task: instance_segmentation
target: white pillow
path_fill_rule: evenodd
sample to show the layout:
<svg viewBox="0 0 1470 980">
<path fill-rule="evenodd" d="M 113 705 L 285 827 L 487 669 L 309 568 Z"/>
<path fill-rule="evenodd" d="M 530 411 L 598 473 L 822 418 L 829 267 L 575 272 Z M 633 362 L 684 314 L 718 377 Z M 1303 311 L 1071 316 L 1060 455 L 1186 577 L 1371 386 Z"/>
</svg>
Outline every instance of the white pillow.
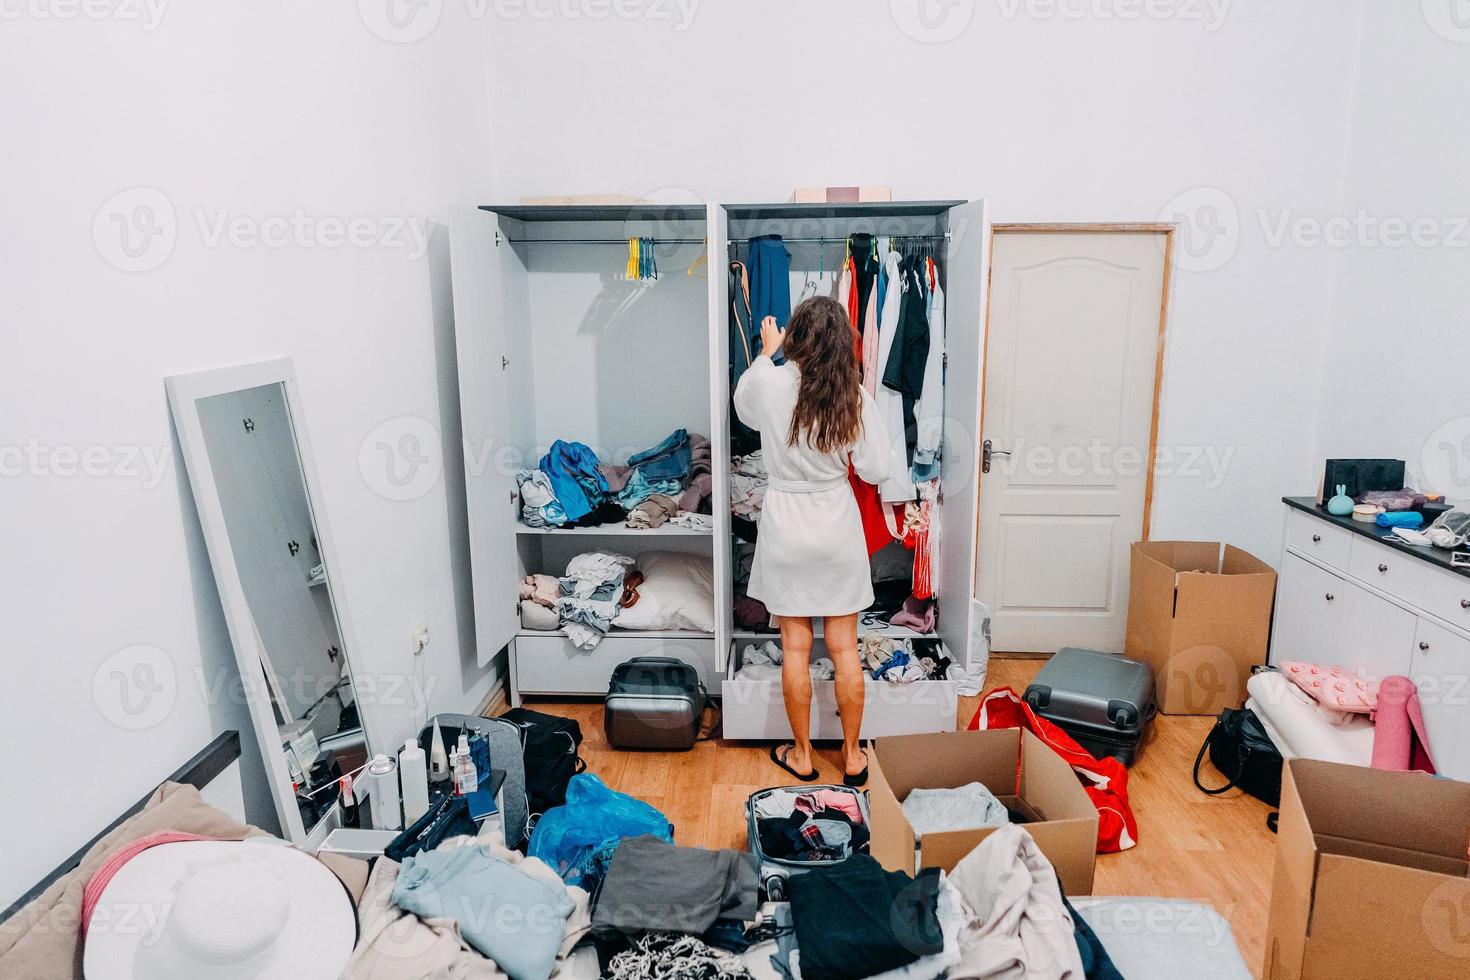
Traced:
<svg viewBox="0 0 1470 980">
<path fill-rule="evenodd" d="M 639 598 L 636 604 L 621 610 L 614 622 L 615 627 L 636 630 L 691 630 L 713 633 L 715 627 L 712 561 L 709 557 L 696 554 L 672 552 L 650 552 L 637 556 L 636 567 L 646 578 L 637 588 Z"/>
</svg>

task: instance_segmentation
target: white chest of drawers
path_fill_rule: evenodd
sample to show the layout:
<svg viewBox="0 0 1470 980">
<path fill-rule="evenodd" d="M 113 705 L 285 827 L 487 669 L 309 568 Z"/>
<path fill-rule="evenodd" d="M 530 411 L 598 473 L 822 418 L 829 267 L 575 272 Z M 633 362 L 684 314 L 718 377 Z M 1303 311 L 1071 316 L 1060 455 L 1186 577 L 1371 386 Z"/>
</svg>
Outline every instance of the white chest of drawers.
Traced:
<svg viewBox="0 0 1470 980">
<path fill-rule="evenodd" d="M 1439 772 L 1452 778 L 1470 781 L 1470 573 L 1445 567 L 1445 552 L 1395 546 L 1379 540 L 1386 531 L 1371 525 L 1357 526 L 1326 514 L 1305 498 L 1288 498 L 1270 661 L 1299 660 L 1346 666 L 1377 680 L 1390 675 L 1408 675 L 1418 686 L 1429 741 Z"/>
</svg>

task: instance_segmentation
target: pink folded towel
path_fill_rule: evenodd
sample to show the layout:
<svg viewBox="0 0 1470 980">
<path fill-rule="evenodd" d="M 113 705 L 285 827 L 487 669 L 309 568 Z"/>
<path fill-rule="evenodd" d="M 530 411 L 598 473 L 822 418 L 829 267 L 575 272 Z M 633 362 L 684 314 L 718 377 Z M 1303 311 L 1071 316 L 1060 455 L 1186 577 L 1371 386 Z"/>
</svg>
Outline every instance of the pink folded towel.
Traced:
<svg viewBox="0 0 1470 980">
<path fill-rule="evenodd" d="M 1417 687 L 1409 677 L 1391 676 L 1384 679 L 1378 691 L 1373 749 L 1371 759 L 1371 768 L 1399 771 L 1417 770 L 1432 773 L 1437 772 L 1430 753 Z"/>
</svg>

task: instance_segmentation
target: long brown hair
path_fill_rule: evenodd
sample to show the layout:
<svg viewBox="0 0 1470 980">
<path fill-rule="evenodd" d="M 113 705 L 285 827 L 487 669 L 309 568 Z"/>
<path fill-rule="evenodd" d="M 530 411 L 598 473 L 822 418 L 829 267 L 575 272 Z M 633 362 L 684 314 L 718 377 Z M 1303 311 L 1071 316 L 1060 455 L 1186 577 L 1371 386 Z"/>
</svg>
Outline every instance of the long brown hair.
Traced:
<svg viewBox="0 0 1470 980">
<path fill-rule="evenodd" d="M 798 394 L 788 435 L 788 445 L 795 446 L 804 434 L 809 445 L 821 453 L 844 451 L 856 442 L 861 432 L 861 377 L 856 358 L 853 333 L 847 313 L 839 303 L 828 297 L 816 296 L 799 303 L 789 320 L 784 347 L 787 358 L 796 364 L 800 371 Z"/>
</svg>

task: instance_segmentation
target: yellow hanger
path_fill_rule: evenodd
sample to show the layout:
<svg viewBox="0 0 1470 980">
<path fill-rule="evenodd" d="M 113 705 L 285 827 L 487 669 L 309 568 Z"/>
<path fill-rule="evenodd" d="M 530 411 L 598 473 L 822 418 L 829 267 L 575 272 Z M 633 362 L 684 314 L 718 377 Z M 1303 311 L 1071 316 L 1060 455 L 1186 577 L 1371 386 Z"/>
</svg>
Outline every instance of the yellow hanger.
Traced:
<svg viewBox="0 0 1470 980">
<path fill-rule="evenodd" d="M 639 279 L 640 267 L 640 241 L 637 237 L 628 239 L 628 258 L 624 276 L 630 281 Z"/>
<path fill-rule="evenodd" d="M 691 277 L 708 278 L 708 238 L 706 237 L 703 242 L 700 254 L 692 261 L 686 271 L 686 275 Z"/>
</svg>

